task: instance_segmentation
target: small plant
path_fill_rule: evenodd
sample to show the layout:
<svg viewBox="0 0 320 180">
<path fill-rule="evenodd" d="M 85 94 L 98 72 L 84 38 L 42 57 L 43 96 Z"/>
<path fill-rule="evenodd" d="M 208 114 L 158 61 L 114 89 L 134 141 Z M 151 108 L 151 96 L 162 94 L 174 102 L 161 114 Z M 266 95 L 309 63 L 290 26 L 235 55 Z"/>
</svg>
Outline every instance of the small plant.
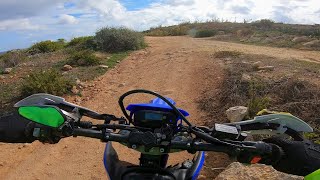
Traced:
<svg viewBox="0 0 320 180">
<path fill-rule="evenodd" d="M 218 33 L 214 30 L 211 30 L 205 29 L 203 30 L 198 30 L 195 35 L 196 38 L 211 37 L 217 34 Z"/>
<path fill-rule="evenodd" d="M 83 51 L 75 52 L 68 58 L 67 63 L 67 64 L 79 66 L 91 66 L 98 65 L 102 62 L 100 62 L 100 58 L 96 57 L 93 51 L 89 50 L 85 50 Z"/>
<path fill-rule="evenodd" d="M 69 93 L 72 88 L 72 83 L 61 75 L 58 71 L 52 70 L 47 70 L 49 71 L 44 71 L 31 73 L 28 77 L 24 79 L 24 82 L 23 82 L 21 91 L 23 96 L 27 96 L 36 93 L 47 93 L 57 95 L 62 95 L 68 93 Z"/>
<path fill-rule="evenodd" d="M 252 117 L 256 116 L 257 113 L 262 110 L 267 108 L 269 105 L 270 100 L 268 98 L 264 97 L 260 98 L 262 97 L 254 97 L 250 99 L 249 98 L 248 104 L 249 112 L 249 116 Z"/>
<path fill-rule="evenodd" d="M 105 27 L 107 28 L 103 28 L 97 32 L 94 38 L 97 44 L 97 48 L 100 50 L 108 52 L 118 52 L 131 50 L 135 50 L 143 48 L 145 45 L 144 37 L 142 33 L 137 32 L 126 28 L 113 28 Z"/>
<path fill-rule="evenodd" d="M 240 56 L 241 54 L 242 56 L 242 53 L 237 51 L 219 51 L 215 53 L 214 56 L 216 58 L 236 58 Z"/>
<path fill-rule="evenodd" d="M 126 57 L 128 56 L 128 52 L 122 52 L 120 53 L 116 53 L 112 54 L 111 58 L 106 61 L 108 62 L 104 63 L 111 68 L 113 68 L 117 63 L 118 62 L 122 60 Z"/>
<path fill-rule="evenodd" d="M 269 98 L 265 97 L 263 97 L 267 94 L 266 92 L 268 88 L 267 87 L 267 86 L 263 80 L 253 80 L 249 82 L 248 95 L 248 102 L 247 102 L 249 110 L 249 115 L 250 117 L 254 117 L 257 113 L 263 109 L 265 109 L 269 106 L 270 102 Z"/>
<path fill-rule="evenodd" d="M 32 54 L 45 53 L 53 52 L 62 49 L 64 47 L 64 43 L 60 43 L 62 42 L 60 41 L 57 42 L 48 40 L 46 41 L 42 41 L 37 43 L 33 45 L 29 48 L 28 53 Z"/>
</svg>

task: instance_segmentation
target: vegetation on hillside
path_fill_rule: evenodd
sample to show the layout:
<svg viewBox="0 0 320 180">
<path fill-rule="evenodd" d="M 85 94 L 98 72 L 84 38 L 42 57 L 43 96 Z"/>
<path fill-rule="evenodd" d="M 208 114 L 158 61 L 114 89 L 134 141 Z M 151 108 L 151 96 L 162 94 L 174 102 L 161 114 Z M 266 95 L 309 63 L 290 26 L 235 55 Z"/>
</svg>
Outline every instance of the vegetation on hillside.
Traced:
<svg viewBox="0 0 320 180">
<path fill-rule="evenodd" d="M 149 36 L 180 36 L 187 35 L 189 30 L 189 28 L 184 26 L 179 26 L 179 25 L 177 26 L 163 27 L 161 26 L 156 28 L 152 28 L 149 30 L 145 31 L 145 34 Z"/>
<path fill-rule="evenodd" d="M 56 95 L 62 95 L 70 93 L 75 89 L 76 80 L 87 81 L 97 77 L 103 74 L 109 69 L 115 66 L 120 61 L 126 57 L 130 51 L 146 47 L 143 34 L 135 31 L 124 28 L 103 28 L 96 32 L 96 36 L 91 36 L 77 37 L 68 42 L 63 39 L 42 41 L 34 44 L 29 48 L 20 50 L 13 50 L 0 55 L 0 77 L 3 81 L 0 85 L 2 90 L 0 93 L 0 114 L 8 111 L 17 100 L 31 94 L 44 92 Z M 2 74 L 6 68 L 9 72 L 6 74 Z"/>
<path fill-rule="evenodd" d="M 65 41 L 62 39 L 61 39 L 57 41 L 46 40 L 48 41 L 43 41 L 36 43 L 33 45 L 28 49 L 28 53 L 32 55 L 35 54 L 44 53 L 48 53 L 56 51 L 62 49 L 65 45 Z"/>
<path fill-rule="evenodd" d="M 161 36 L 184 35 L 189 35 L 193 37 L 212 37 L 216 40 L 238 42 L 251 44 L 275 46 L 278 47 L 287 47 L 307 49 L 316 50 L 320 50 L 320 25 L 301 25 L 278 23 L 268 19 L 264 19 L 256 21 L 250 23 L 245 21 L 242 23 L 229 22 L 217 19 L 205 22 L 187 22 L 172 26 L 166 27 L 159 26 L 161 27 L 152 28 L 144 32 L 147 36 Z M 179 32 L 177 33 L 171 33 L 173 32 Z"/>
</svg>

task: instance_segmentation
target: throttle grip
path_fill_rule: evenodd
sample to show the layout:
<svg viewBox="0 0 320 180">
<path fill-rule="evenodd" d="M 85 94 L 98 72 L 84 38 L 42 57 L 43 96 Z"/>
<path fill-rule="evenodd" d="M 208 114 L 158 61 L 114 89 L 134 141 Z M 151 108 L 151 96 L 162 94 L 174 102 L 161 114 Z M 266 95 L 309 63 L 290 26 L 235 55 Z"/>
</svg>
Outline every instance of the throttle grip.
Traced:
<svg viewBox="0 0 320 180">
<path fill-rule="evenodd" d="M 264 164 L 271 165 L 279 161 L 284 154 L 282 149 L 278 146 L 274 144 L 271 144 L 260 141 L 256 142 L 247 142 L 249 143 L 256 148 L 254 151 L 243 150 L 238 154 L 237 159 L 239 162 L 243 163 L 247 163 L 251 164 L 260 163 Z"/>
</svg>

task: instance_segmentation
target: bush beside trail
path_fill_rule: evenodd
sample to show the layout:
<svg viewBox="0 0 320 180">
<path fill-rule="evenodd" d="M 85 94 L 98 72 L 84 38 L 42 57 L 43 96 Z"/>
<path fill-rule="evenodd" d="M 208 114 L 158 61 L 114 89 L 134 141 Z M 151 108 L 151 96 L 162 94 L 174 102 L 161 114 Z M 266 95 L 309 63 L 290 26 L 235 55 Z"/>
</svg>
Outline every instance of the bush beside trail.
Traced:
<svg viewBox="0 0 320 180">
<path fill-rule="evenodd" d="M 77 37 L 72 39 L 67 45 L 67 47 L 70 47 L 78 49 L 89 49 L 93 50 L 97 48 L 96 46 L 97 46 L 94 39 L 96 37 L 92 36 L 84 36 L 82 37 Z"/>
<path fill-rule="evenodd" d="M 5 53 L 1 55 L 0 56 L 0 69 L 2 69 L 10 67 L 14 67 L 23 62 L 27 61 L 29 58 L 27 57 L 27 53 L 23 50 L 13 50 L 15 51 L 10 51 Z"/>
<path fill-rule="evenodd" d="M 31 73 L 28 77 L 24 79 L 21 90 L 23 96 L 26 96 L 31 95 L 35 93 L 47 93 L 57 95 L 62 95 L 70 92 L 72 85 L 71 81 L 62 76 L 61 75 L 58 71 L 54 70 L 46 70 L 48 71 L 43 71 Z"/>
<path fill-rule="evenodd" d="M 89 50 L 85 50 L 83 51 L 75 52 L 71 54 L 67 61 L 67 64 L 71 65 L 80 66 L 90 66 L 99 65 L 101 63 L 99 58 L 95 56 L 94 51 Z"/>
<path fill-rule="evenodd" d="M 99 30 L 96 34 L 94 38 L 96 43 L 97 43 L 97 49 L 102 51 L 109 52 L 117 52 L 133 50 L 137 50 L 143 48 L 145 45 L 144 37 L 142 33 L 137 32 L 126 28 L 111 28 L 107 27 Z"/>
</svg>

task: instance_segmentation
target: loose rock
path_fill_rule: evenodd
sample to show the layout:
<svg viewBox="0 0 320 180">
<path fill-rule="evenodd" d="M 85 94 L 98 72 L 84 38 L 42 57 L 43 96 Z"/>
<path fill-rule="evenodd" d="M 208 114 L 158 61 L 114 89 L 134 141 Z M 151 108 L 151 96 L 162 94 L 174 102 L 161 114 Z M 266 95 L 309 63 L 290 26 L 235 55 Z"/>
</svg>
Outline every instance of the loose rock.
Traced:
<svg viewBox="0 0 320 180">
<path fill-rule="evenodd" d="M 243 106 L 234 106 L 236 107 L 232 107 L 227 110 L 226 111 L 227 118 L 231 121 L 229 122 L 238 122 L 242 120 L 243 120 L 243 119 L 248 113 L 248 108 Z"/>
<path fill-rule="evenodd" d="M 80 79 L 76 79 L 76 84 L 78 85 L 82 84 L 81 83 Z"/>
<path fill-rule="evenodd" d="M 206 180 L 208 178 L 204 175 L 199 175 L 197 179 L 200 180 Z"/>
<path fill-rule="evenodd" d="M 256 61 L 258 62 L 254 62 L 252 65 L 252 68 L 255 69 L 257 69 L 262 66 L 262 62 L 260 61 Z"/>
<path fill-rule="evenodd" d="M 99 67 L 107 69 L 110 67 L 106 65 L 99 65 Z"/>
<path fill-rule="evenodd" d="M 261 66 L 263 67 L 258 67 L 258 70 L 268 71 L 272 71 L 276 68 L 273 66 Z"/>
<path fill-rule="evenodd" d="M 122 83 L 117 86 L 119 87 L 124 87 L 125 85 L 125 83 Z"/>
<path fill-rule="evenodd" d="M 5 68 L 3 72 L 5 74 L 10 74 L 11 73 L 13 69 L 11 68 Z"/>
<path fill-rule="evenodd" d="M 73 86 L 71 90 L 72 93 L 77 94 L 79 93 L 79 91 L 76 86 Z"/>
<path fill-rule="evenodd" d="M 305 36 L 300 36 L 302 37 L 294 37 L 292 40 L 292 42 L 301 43 L 301 42 L 305 42 L 309 41 L 309 38 Z"/>
<path fill-rule="evenodd" d="M 246 180 L 250 179 L 259 180 L 274 180 L 283 179 L 298 180 L 302 180 L 303 178 L 304 177 L 293 175 L 292 175 L 280 172 L 276 170 L 271 166 L 264 165 L 262 164 L 244 165 L 238 162 L 233 162 L 235 163 L 230 164 L 224 171 L 217 176 L 215 180 Z"/>
<path fill-rule="evenodd" d="M 72 70 L 73 67 L 70 65 L 67 64 L 63 66 L 62 70 L 64 71 L 68 71 Z"/>
<path fill-rule="evenodd" d="M 243 75 L 242 73 L 242 76 L 241 81 L 248 82 L 250 82 L 252 78 L 251 77 L 250 75 L 244 73 Z"/>
</svg>

